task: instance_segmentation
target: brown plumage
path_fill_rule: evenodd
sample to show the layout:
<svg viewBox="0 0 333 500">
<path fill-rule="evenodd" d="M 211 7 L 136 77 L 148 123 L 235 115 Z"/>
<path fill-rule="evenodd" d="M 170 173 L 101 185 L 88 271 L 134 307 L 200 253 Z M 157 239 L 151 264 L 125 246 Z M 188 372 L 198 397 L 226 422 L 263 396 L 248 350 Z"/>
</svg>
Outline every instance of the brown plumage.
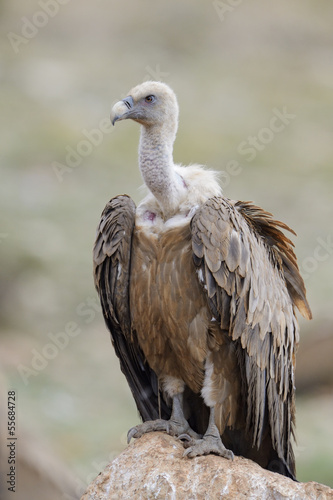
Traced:
<svg viewBox="0 0 333 500">
<path fill-rule="evenodd" d="M 94 276 L 104 315 L 114 347 L 144 423 L 129 431 L 129 438 L 154 430 L 163 430 L 182 437 L 189 457 L 212 452 L 230 458 L 236 453 L 252 459 L 261 465 L 291 477 L 295 477 L 295 464 L 292 446 L 295 419 L 294 380 L 295 357 L 298 341 L 298 329 L 295 307 L 307 318 L 312 318 L 291 242 L 280 229 L 291 231 L 285 224 L 274 220 L 270 214 L 248 202 L 235 202 L 223 197 L 213 173 L 197 166 L 185 167 L 174 165 L 172 158 L 172 147 L 177 128 L 178 108 L 176 99 L 170 88 L 158 82 L 147 82 L 132 89 L 129 96 L 115 105 L 112 112 L 112 121 L 130 118 L 142 124 L 139 161 L 140 169 L 150 193 L 137 208 L 127 195 L 115 197 L 105 206 L 99 226 L 94 251 Z"/>
</svg>

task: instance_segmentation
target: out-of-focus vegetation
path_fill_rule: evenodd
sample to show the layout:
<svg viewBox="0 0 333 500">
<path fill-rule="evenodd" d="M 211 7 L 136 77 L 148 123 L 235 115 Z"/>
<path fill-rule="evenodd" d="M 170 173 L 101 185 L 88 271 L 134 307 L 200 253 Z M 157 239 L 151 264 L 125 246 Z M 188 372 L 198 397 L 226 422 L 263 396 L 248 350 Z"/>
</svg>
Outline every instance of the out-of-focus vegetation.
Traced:
<svg viewBox="0 0 333 500">
<path fill-rule="evenodd" d="M 1 364 L 8 388 L 17 390 L 19 426 L 43 440 L 72 469 L 78 494 L 112 457 L 124 448 L 126 432 L 138 419 L 132 398 L 112 350 L 93 288 L 91 253 L 98 218 L 106 202 L 115 194 L 129 193 L 137 203 L 142 194 L 139 188 L 142 182 L 137 167 L 138 125 L 126 121 L 113 129 L 104 125 L 112 103 L 125 95 L 131 87 L 146 79 L 164 79 L 177 93 L 180 106 L 180 123 L 174 158 L 181 163 L 202 163 L 221 171 L 227 197 L 254 201 L 297 230 L 296 251 L 305 280 L 314 318 L 309 324 L 300 318 L 301 332 L 297 444 L 298 477 L 302 481 L 315 480 L 333 486 L 333 397 L 332 340 L 333 254 L 332 211 L 333 163 L 332 129 L 333 125 L 332 3 L 324 1 L 237 2 L 193 2 L 189 0 L 159 2 L 125 0 L 69 1 L 46 0 L 10 2 L 3 0 L 0 5 L 1 21 L 1 139 L 0 230 Z M 272 131 L 272 119 L 278 111 L 286 116 L 284 126 Z M 250 137 L 258 138 L 252 154 L 245 152 Z"/>
</svg>

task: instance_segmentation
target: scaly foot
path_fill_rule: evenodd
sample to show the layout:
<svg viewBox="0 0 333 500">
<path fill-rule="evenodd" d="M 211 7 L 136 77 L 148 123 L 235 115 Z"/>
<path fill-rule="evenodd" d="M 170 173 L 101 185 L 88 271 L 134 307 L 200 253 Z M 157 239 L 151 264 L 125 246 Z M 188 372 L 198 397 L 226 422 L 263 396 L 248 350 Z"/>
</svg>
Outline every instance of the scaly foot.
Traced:
<svg viewBox="0 0 333 500">
<path fill-rule="evenodd" d="M 201 435 L 199 435 L 192 430 L 188 423 L 185 419 L 175 420 L 171 416 L 171 420 L 167 420 L 159 419 L 151 421 L 147 421 L 134 427 L 130 429 L 127 435 L 127 442 L 129 443 L 132 438 L 138 438 L 147 433 L 155 431 L 164 431 L 168 434 L 172 436 L 176 436 L 185 435 L 190 437 L 190 439 L 199 439 Z"/>
<path fill-rule="evenodd" d="M 176 394 L 173 398 L 173 403 L 171 416 L 169 420 L 158 419 L 150 421 L 147 421 L 130 429 L 127 435 L 127 442 L 129 443 L 132 438 L 138 438 L 147 433 L 155 431 L 163 431 L 172 436 L 178 436 L 185 434 L 190 439 L 200 439 L 202 436 L 193 431 L 184 416 L 182 406 L 182 394 Z"/>
<path fill-rule="evenodd" d="M 209 435 L 205 434 L 203 438 L 198 440 L 192 439 L 188 440 L 183 443 L 187 450 L 185 451 L 183 456 L 187 456 L 191 458 L 198 456 L 206 455 L 211 453 L 219 455 L 225 458 L 233 460 L 234 456 L 233 452 L 227 449 L 223 444 L 220 436 L 214 435 Z M 183 435 L 181 438 L 184 439 L 187 437 Z"/>
<path fill-rule="evenodd" d="M 210 410 L 210 415 L 208 427 L 202 439 L 193 439 L 189 436 L 184 435 L 182 436 L 184 447 L 188 449 L 184 452 L 184 456 L 192 457 L 206 455 L 211 453 L 219 455 L 225 458 L 233 460 L 234 456 L 233 452 L 229 450 L 223 445 L 219 431 L 215 423 L 215 411 L 213 406 Z"/>
</svg>

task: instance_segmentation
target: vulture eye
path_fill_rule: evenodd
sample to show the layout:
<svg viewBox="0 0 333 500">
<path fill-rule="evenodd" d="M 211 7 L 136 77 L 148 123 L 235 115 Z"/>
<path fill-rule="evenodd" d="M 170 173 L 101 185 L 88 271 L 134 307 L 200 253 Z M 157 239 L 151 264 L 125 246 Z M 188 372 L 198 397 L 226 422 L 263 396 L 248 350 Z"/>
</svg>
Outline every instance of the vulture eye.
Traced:
<svg viewBox="0 0 333 500">
<path fill-rule="evenodd" d="M 149 95 L 145 98 L 145 102 L 150 103 L 156 102 L 155 101 L 156 99 L 154 95 Z"/>
</svg>

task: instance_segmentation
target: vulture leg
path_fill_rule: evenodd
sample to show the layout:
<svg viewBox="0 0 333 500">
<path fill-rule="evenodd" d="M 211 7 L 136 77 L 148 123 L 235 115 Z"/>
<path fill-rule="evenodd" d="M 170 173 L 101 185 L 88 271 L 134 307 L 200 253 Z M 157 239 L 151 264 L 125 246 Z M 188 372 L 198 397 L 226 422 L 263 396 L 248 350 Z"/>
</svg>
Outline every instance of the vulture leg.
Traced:
<svg viewBox="0 0 333 500">
<path fill-rule="evenodd" d="M 172 399 L 172 413 L 169 420 L 158 419 L 150 421 L 147 421 L 130 429 L 127 435 L 127 442 L 129 443 L 132 438 L 138 438 L 147 433 L 155 431 L 164 431 L 168 434 L 177 437 L 184 434 L 195 440 L 200 438 L 200 435 L 193 431 L 185 418 L 183 411 L 183 393 L 177 393 Z"/>
<path fill-rule="evenodd" d="M 214 407 L 210 407 L 210 412 L 209 423 L 206 431 L 204 435 L 201 439 L 189 439 L 185 436 L 182 436 L 182 440 L 186 438 L 188 442 L 183 444 L 189 448 L 184 452 L 184 456 L 187 456 L 191 458 L 198 456 L 205 455 L 213 453 L 229 459 L 233 460 L 234 456 L 233 452 L 225 447 L 222 442 L 219 431 L 215 423 L 215 411 Z"/>
</svg>

